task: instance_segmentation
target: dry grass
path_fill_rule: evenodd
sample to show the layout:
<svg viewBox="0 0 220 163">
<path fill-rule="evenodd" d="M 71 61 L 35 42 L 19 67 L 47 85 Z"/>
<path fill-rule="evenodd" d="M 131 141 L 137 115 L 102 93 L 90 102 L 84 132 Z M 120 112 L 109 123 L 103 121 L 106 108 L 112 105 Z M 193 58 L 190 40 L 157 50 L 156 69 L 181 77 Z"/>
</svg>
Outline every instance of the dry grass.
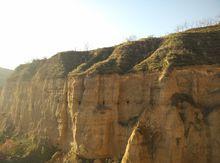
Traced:
<svg viewBox="0 0 220 163">
<path fill-rule="evenodd" d="M 64 78 L 69 74 L 73 75 L 96 74 L 106 74 L 115 73 L 122 74 L 132 72 L 144 71 L 148 72 L 157 71 L 171 71 L 173 68 L 194 65 L 203 65 L 220 64 L 220 25 L 216 25 L 202 28 L 191 29 L 184 32 L 176 33 L 160 38 L 154 38 L 152 37 L 135 41 L 129 41 L 113 47 L 97 49 L 98 50 L 76 52 L 76 51 L 61 52 L 49 59 L 39 60 L 35 60 L 30 64 L 25 64 L 18 67 L 12 75 L 11 80 L 30 80 L 34 77 L 45 78 Z"/>
</svg>

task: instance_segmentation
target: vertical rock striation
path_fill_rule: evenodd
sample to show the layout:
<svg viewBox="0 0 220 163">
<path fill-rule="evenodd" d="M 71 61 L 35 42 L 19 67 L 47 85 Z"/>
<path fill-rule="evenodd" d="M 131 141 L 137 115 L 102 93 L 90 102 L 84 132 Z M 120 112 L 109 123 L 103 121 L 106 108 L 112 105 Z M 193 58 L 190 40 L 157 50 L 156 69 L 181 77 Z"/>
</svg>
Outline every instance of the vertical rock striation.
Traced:
<svg viewBox="0 0 220 163">
<path fill-rule="evenodd" d="M 17 68 L 1 91 L 0 102 L 0 161 L 27 162 L 80 163 L 84 162 L 95 163 L 172 163 L 188 163 L 192 162 L 211 163 L 220 163 L 220 65 L 220 51 L 219 47 L 220 39 L 220 25 L 203 28 L 190 30 L 182 33 L 174 34 L 161 38 L 150 38 L 122 44 L 118 46 L 83 52 L 61 52 L 49 59 L 35 60 L 30 64 L 21 65 Z"/>
</svg>

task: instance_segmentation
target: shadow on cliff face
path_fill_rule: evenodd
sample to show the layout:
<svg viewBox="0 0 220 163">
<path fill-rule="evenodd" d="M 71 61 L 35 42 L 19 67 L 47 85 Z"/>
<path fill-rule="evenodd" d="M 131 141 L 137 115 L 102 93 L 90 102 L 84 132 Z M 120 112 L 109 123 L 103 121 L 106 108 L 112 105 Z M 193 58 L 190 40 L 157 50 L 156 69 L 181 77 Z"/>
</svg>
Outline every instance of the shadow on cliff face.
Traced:
<svg viewBox="0 0 220 163">
<path fill-rule="evenodd" d="M 220 107 L 220 106 L 219 102 L 214 102 L 210 105 L 204 106 L 200 104 L 195 103 L 195 102 L 192 96 L 184 93 L 175 93 L 171 98 L 171 105 L 174 106 L 178 107 L 182 109 L 183 109 L 182 103 L 186 102 L 193 106 L 194 107 L 198 108 L 200 109 L 202 114 L 203 114 L 204 118 L 207 118 L 209 114 Z"/>
<path fill-rule="evenodd" d="M 162 134 L 160 130 L 160 129 L 152 127 L 153 126 L 148 126 L 139 124 L 137 127 L 137 131 L 142 135 L 144 139 L 143 140 L 143 145 L 146 145 L 149 157 L 153 160 L 155 156 L 158 146 L 158 145 L 162 138 Z"/>
</svg>

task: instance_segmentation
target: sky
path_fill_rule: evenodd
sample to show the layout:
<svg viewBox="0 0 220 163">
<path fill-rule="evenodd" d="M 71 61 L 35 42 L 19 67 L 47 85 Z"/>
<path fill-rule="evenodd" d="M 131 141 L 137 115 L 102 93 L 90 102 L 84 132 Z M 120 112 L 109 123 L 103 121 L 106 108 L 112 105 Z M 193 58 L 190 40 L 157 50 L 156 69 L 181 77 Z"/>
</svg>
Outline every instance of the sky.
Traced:
<svg viewBox="0 0 220 163">
<path fill-rule="evenodd" d="M 60 51 L 77 50 L 83 50 L 87 47 L 92 49 L 116 45 L 122 42 L 132 34 L 140 38 L 146 37 L 151 35 L 160 36 L 173 32 L 177 26 L 188 22 L 192 22 L 203 19 L 212 18 L 220 15 L 220 0 L 131 0 L 0 0 L 0 67 L 12 69 L 16 68 L 20 64 L 27 63 L 35 59 L 48 58 Z"/>
</svg>

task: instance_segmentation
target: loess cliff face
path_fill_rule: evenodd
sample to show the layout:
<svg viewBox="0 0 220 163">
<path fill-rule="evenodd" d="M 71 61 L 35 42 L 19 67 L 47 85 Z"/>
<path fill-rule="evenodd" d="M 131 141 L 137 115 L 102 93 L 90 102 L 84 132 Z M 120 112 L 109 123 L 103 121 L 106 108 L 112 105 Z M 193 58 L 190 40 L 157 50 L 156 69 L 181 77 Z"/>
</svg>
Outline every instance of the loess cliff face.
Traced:
<svg viewBox="0 0 220 163">
<path fill-rule="evenodd" d="M 106 159 L 111 158 L 120 161 L 124 153 L 128 139 L 139 118 L 143 112 L 150 104 L 150 100 L 154 100 L 155 97 L 150 97 L 150 92 L 156 81 L 156 75 L 146 75 L 142 74 L 137 74 L 121 76 L 116 74 L 110 75 L 98 75 L 94 77 L 74 78 L 70 78 L 68 84 L 69 91 L 68 97 L 73 127 L 73 147 L 74 153 L 77 153 L 81 158 L 98 159 Z"/>
<path fill-rule="evenodd" d="M 158 85 L 157 99 L 153 107 L 145 109 L 137 125 L 130 136 L 122 162 L 126 163 L 135 162 L 168 162 L 166 163 L 175 162 L 187 162 L 185 163 L 194 162 L 220 162 L 220 148 L 219 144 L 220 124 L 219 120 L 220 106 L 220 96 L 219 92 L 220 84 L 220 80 L 219 76 L 220 68 L 208 66 L 209 67 L 192 67 L 178 70 L 174 70 L 167 80 Z"/>
<path fill-rule="evenodd" d="M 45 162 L 58 163 L 62 162 L 71 163 L 87 162 L 92 163 L 162 163 L 188 163 L 193 162 L 216 163 L 220 162 L 220 47 L 220 25 L 190 30 L 182 33 L 174 34 L 161 38 L 150 38 L 126 43 L 113 47 L 83 52 L 62 52 L 49 59 L 36 60 L 29 64 L 22 65 L 17 68 L 1 91 L 0 102 L 0 162 Z"/>
</svg>

